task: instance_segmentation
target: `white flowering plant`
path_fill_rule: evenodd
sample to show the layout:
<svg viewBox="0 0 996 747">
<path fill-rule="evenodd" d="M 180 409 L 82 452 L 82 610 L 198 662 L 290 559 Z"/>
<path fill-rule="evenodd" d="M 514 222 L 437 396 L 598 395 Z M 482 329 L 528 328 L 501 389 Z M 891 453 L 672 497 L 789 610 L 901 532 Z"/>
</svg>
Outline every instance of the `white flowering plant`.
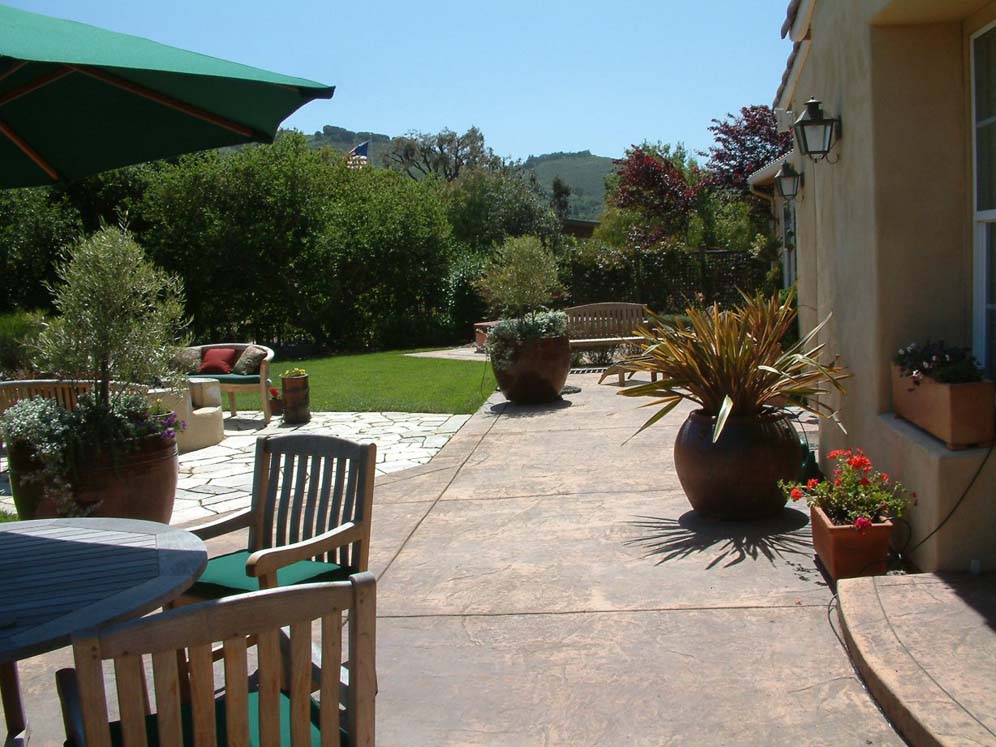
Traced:
<svg viewBox="0 0 996 747">
<path fill-rule="evenodd" d="M 943 341 L 933 342 L 929 341 L 925 343 L 913 343 L 899 350 L 893 362 L 900 367 L 900 376 L 910 378 L 914 386 L 918 386 L 924 376 L 938 382 L 951 384 L 975 382 L 983 380 L 983 370 L 968 348 L 948 346 Z"/>
</svg>

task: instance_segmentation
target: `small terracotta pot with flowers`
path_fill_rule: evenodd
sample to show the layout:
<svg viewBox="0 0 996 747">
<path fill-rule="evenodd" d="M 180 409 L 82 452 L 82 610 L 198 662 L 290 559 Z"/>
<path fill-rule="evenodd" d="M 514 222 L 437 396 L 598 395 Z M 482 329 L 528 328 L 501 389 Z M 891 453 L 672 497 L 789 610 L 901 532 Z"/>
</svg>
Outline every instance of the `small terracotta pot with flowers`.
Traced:
<svg viewBox="0 0 996 747">
<path fill-rule="evenodd" d="M 276 416 L 282 416 L 284 408 L 284 403 L 279 391 L 276 387 L 270 387 L 268 391 L 269 393 L 269 402 L 271 415 Z"/>
<path fill-rule="evenodd" d="M 812 479 L 805 483 L 779 483 L 787 496 L 794 501 L 805 499 L 810 507 L 813 542 L 816 553 L 832 580 L 859 576 L 878 575 L 885 573 L 893 524 L 891 520 L 902 515 L 915 495 L 885 473 L 876 471 L 866 455 L 860 449 L 831 451 L 827 457 L 837 462 L 830 479 Z"/>
</svg>

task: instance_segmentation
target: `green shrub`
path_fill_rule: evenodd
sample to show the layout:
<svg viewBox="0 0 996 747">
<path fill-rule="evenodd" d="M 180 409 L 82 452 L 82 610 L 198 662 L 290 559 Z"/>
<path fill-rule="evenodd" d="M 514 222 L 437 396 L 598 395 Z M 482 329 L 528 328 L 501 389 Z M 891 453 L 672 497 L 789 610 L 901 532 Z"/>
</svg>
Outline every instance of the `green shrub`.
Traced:
<svg viewBox="0 0 996 747">
<path fill-rule="evenodd" d="M 495 312 L 502 315 L 516 317 L 538 309 L 551 301 L 554 294 L 560 289 L 557 264 L 552 252 L 544 246 L 537 236 L 524 236 L 506 240 L 496 253 L 478 285 L 488 303 Z"/>
<path fill-rule="evenodd" d="M 0 374 L 16 375 L 31 368 L 32 347 L 43 327 L 43 315 L 39 312 L 16 311 L 8 314 L 0 314 Z"/>
<path fill-rule="evenodd" d="M 55 280 L 54 266 L 59 257 L 80 235 L 82 226 L 79 215 L 65 199 L 48 188 L 0 190 L 0 311 L 12 311 L 17 309 L 50 308 L 51 299 L 44 285 Z"/>
<path fill-rule="evenodd" d="M 477 285 L 487 266 L 487 260 L 483 255 L 469 250 L 464 250 L 456 255 L 450 264 L 446 288 L 446 307 L 453 336 L 458 340 L 466 340 L 472 336 L 474 323 L 484 320 L 488 312 L 487 305 Z"/>
</svg>

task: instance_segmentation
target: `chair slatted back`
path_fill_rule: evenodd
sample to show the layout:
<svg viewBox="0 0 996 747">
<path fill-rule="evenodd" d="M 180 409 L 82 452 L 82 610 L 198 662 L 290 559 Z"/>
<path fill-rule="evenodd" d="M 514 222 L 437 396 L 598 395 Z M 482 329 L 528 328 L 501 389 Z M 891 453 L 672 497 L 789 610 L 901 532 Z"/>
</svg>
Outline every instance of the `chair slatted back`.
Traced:
<svg viewBox="0 0 996 747">
<path fill-rule="evenodd" d="M 183 745 L 181 677 L 189 678 L 190 708 L 194 744 L 200 747 L 217 745 L 217 713 L 222 715 L 228 745 L 248 745 L 250 732 L 248 635 L 257 637 L 259 735 L 261 745 L 280 745 L 280 691 L 290 694 L 289 725 L 292 747 L 311 744 L 312 710 L 312 622 L 320 620 L 321 667 L 318 705 L 322 747 L 340 744 L 340 726 L 350 736 L 350 744 L 365 747 L 374 745 L 376 583 L 371 573 L 361 573 L 340 582 L 274 589 L 196 604 L 82 634 L 73 638 L 76 680 L 87 747 L 111 747 L 111 737 L 102 661 L 113 660 L 117 700 L 124 743 L 130 747 L 147 747 L 146 714 L 150 712 L 142 656 L 151 655 L 159 745 Z M 215 710 L 216 688 L 211 645 L 219 643 L 223 650 L 224 709 Z M 340 687 L 343 613 L 348 611 L 349 686 Z M 281 654 L 280 634 L 286 626 L 290 631 L 289 658 Z M 177 664 L 185 654 L 187 674 Z"/>
<path fill-rule="evenodd" d="M 635 329 L 646 322 L 646 312 L 643 304 L 606 302 L 578 306 L 566 309 L 568 320 L 568 334 L 571 339 L 591 339 L 632 336 Z"/>
<path fill-rule="evenodd" d="M 335 558 L 331 552 L 325 560 L 359 571 L 367 570 L 376 456 L 376 445 L 360 444 L 328 435 L 287 434 L 259 438 L 257 442 L 252 501 L 256 520 L 250 532 L 249 551 L 283 546 L 312 538 L 348 522 L 353 522 L 363 530 L 363 540 L 340 547 Z"/>
</svg>

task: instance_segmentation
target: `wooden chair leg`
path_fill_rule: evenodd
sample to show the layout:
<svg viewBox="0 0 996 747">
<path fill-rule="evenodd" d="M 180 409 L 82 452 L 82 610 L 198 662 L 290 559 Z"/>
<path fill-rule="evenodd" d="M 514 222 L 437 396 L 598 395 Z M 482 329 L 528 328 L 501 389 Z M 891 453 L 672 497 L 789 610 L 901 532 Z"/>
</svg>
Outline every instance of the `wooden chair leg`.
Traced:
<svg viewBox="0 0 996 747">
<path fill-rule="evenodd" d="M 268 389 L 264 386 L 261 392 L 262 402 L 262 408 L 265 424 L 269 424 L 271 417 L 271 412 Z"/>
<path fill-rule="evenodd" d="M 236 394 L 233 392 L 228 392 L 229 406 L 230 413 L 233 418 L 237 417 L 236 400 Z"/>
<path fill-rule="evenodd" d="M 21 698 L 16 662 L 11 662 L 0 663 L 0 695 L 4 711 L 7 732 L 5 745 L 27 745 L 26 723 Z"/>
</svg>

